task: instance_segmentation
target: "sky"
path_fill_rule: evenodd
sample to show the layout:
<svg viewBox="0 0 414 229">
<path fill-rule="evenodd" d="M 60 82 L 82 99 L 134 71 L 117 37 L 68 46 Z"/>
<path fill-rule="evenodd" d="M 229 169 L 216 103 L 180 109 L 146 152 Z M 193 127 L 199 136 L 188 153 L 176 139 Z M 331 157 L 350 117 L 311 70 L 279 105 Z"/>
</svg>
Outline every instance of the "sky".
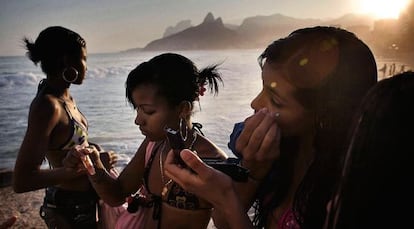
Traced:
<svg viewBox="0 0 414 229">
<path fill-rule="evenodd" d="M 324 19 L 340 17 L 348 13 L 364 13 L 382 0 L 371 1 L 367 0 L 117 0 L 0 0 L 0 56 L 7 56 L 24 55 L 25 51 L 22 45 L 22 38 L 27 37 L 35 40 L 41 30 L 49 26 L 59 25 L 78 32 L 87 42 L 88 53 L 116 52 L 133 48 L 143 47 L 153 40 L 161 38 L 167 26 L 174 26 L 182 20 L 191 20 L 193 26 L 200 24 L 209 11 L 216 17 L 221 17 L 224 23 L 240 25 L 244 18 L 260 15 L 266 16 L 278 13 L 288 16 L 299 18 L 317 18 Z M 400 0 L 386 1 L 394 4 Z"/>
</svg>

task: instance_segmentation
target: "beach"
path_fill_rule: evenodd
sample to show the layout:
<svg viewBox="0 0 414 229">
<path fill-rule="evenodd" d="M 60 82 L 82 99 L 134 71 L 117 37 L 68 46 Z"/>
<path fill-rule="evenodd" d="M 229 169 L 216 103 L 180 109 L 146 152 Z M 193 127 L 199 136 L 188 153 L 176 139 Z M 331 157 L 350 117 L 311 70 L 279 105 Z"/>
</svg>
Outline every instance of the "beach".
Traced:
<svg viewBox="0 0 414 229">
<path fill-rule="evenodd" d="M 39 214 L 39 209 L 42 203 L 43 199 L 44 191 L 40 190 L 19 194 L 15 193 L 10 185 L 6 186 L 2 186 L 0 189 L 0 194 L 1 198 L 0 203 L 0 224 L 4 222 L 8 219 L 14 215 L 18 218 L 15 223 L 9 228 L 46 228 L 46 226 Z M 0 176 L 2 176 L 3 172 Z"/>
<path fill-rule="evenodd" d="M 40 207 L 43 201 L 44 191 L 43 189 L 41 190 L 18 194 L 14 192 L 11 186 L 11 170 L 0 170 L 0 198 L 1 196 L 0 205 L 0 225 L 11 217 L 16 215 L 17 219 L 16 222 L 10 227 L 5 228 L 13 228 L 17 229 L 24 228 L 47 228 L 42 218 L 40 217 L 39 212 Z M 207 229 L 212 229 L 216 228 L 211 221 Z M 0 229 L 4 229 L 0 226 Z"/>
</svg>

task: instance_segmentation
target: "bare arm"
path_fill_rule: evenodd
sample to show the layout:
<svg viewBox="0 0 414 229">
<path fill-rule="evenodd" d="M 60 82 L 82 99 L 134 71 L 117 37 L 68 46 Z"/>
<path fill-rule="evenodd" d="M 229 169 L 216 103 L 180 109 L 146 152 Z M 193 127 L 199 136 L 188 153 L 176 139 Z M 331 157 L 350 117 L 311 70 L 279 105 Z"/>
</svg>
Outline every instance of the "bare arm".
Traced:
<svg viewBox="0 0 414 229">
<path fill-rule="evenodd" d="M 100 197 L 108 204 L 112 206 L 118 206 L 124 203 L 127 196 L 137 191 L 142 183 L 142 178 L 144 173 L 145 155 L 145 151 L 148 141 L 145 139 L 134 156 L 118 177 L 114 177 L 109 174 L 99 157 L 99 153 L 96 149 L 91 151 L 84 149 L 77 150 L 77 149 L 72 150 L 70 155 L 64 160 L 65 167 L 72 168 L 78 167 L 81 162 L 80 157 L 86 154 L 89 155 L 93 163 L 96 173 L 92 175 L 89 175 L 90 180 L 94 188 Z"/>
<path fill-rule="evenodd" d="M 58 123 L 60 115 L 61 109 L 59 109 L 59 104 L 48 98 L 40 98 L 32 102 L 29 113 L 28 126 L 16 160 L 13 176 L 13 187 L 15 192 L 19 193 L 36 190 L 61 183 L 77 177 L 83 174 L 71 169 L 59 168 L 43 170 L 41 169 L 41 165 L 47 151 L 52 131 Z"/>
<path fill-rule="evenodd" d="M 245 120 L 245 126 L 236 143 L 236 150 L 243 155 L 242 165 L 250 170 L 250 179 L 245 183 L 234 183 L 234 186 L 237 191 L 237 195 L 242 203 L 243 208 L 247 213 L 256 198 L 256 192 L 261 182 L 269 171 L 274 161 L 279 158 L 280 130 L 276 123 L 275 115 L 263 109 Z M 217 225 L 221 228 L 226 228 L 228 223 L 227 217 L 222 217 L 226 214 L 222 214 L 223 208 L 215 208 L 213 212 L 213 217 L 216 225 Z"/>
</svg>

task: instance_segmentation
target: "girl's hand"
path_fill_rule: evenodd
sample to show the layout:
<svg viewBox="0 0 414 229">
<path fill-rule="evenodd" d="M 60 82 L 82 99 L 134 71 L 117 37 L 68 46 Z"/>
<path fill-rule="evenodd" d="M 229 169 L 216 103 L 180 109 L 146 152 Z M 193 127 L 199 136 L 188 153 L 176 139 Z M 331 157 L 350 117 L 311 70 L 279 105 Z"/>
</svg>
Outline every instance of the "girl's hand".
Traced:
<svg viewBox="0 0 414 229">
<path fill-rule="evenodd" d="M 117 153 L 114 151 L 101 151 L 100 154 L 100 159 L 105 168 L 108 170 L 112 169 L 117 162 L 118 158 Z"/>
<path fill-rule="evenodd" d="M 102 164 L 99 159 L 99 153 L 97 149 L 93 146 L 82 146 L 78 145 L 74 147 L 67 153 L 67 154 L 63 161 L 63 164 L 65 168 L 75 171 L 79 173 L 83 173 L 87 172 L 89 174 L 94 176 L 95 172 L 94 164 Z"/>
<path fill-rule="evenodd" d="M 92 153 L 96 152 L 100 153 L 99 152 L 94 146 L 88 146 L 82 149 L 81 150 L 80 158 L 82 163 L 87 170 L 89 175 L 95 175 L 95 169 L 90 157 L 89 158 L 89 154 L 94 154 Z"/>
<path fill-rule="evenodd" d="M 225 174 L 209 166 L 203 162 L 201 160 L 193 151 L 185 149 L 179 154 L 188 167 L 184 168 L 176 164 L 174 159 L 174 155 L 171 150 L 168 154 L 165 163 L 165 173 L 187 191 L 191 192 L 213 204 L 216 207 L 224 208 L 223 204 L 227 202 L 226 195 L 236 195 L 233 186 L 233 182 L 231 178 Z"/>
<path fill-rule="evenodd" d="M 265 107 L 258 112 L 246 119 L 244 123 L 244 128 L 236 142 L 236 150 L 242 154 L 242 165 L 250 170 L 250 176 L 254 179 L 260 180 L 264 178 L 267 173 L 270 169 L 274 161 L 280 157 L 280 130 L 276 122 L 276 114 L 268 111 Z"/>
</svg>

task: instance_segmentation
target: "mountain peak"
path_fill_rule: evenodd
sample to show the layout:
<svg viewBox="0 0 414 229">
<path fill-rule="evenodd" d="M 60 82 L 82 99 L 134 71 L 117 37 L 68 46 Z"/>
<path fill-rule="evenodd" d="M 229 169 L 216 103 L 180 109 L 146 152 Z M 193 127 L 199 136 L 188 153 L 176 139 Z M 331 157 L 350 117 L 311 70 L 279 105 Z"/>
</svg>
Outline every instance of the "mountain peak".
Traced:
<svg viewBox="0 0 414 229">
<path fill-rule="evenodd" d="M 215 21 L 213 14 L 210 12 L 209 12 L 204 19 L 203 23 L 210 23 Z"/>
</svg>

